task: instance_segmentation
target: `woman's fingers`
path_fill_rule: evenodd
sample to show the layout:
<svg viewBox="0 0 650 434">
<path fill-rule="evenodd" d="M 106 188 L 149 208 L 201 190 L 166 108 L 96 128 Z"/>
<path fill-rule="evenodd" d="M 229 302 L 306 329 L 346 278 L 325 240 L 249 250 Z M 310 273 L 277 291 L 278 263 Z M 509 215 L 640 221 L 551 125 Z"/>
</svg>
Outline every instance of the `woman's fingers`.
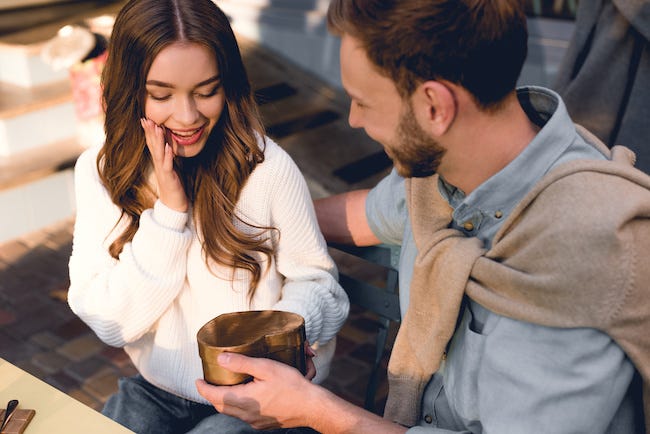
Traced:
<svg viewBox="0 0 650 434">
<path fill-rule="evenodd" d="M 173 151 L 171 147 L 168 143 L 165 143 L 164 148 L 164 152 L 163 169 L 166 171 L 173 171 L 173 164 L 174 158 Z"/>
<path fill-rule="evenodd" d="M 311 357 L 306 360 L 306 371 L 305 378 L 310 381 L 314 379 L 317 373 L 317 370 L 314 363 L 312 358 Z"/>
<path fill-rule="evenodd" d="M 145 136 L 146 144 L 150 152 L 156 177 L 158 190 L 158 195 L 161 201 L 167 206 L 178 211 L 185 212 L 188 208 L 188 201 L 179 177 L 174 168 L 174 155 L 173 150 L 169 143 L 165 140 L 165 133 L 164 128 L 158 125 L 151 120 L 144 118 L 140 120 Z"/>
<path fill-rule="evenodd" d="M 145 134 L 146 144 L 149 150 L 155 164 L 163 161 L 164 155 L 164 141 L 162 129 L 152 121 L 148 119 L 142 118 L 141 120 L 141 124 Z"/>
<path fill-rule="evenodd" d="M 306 372 L 305 377 L 311 381 L 315 377 L 317 372 L 313 359 L 316 355 L 316 353 L 307 340 L 305 340 L 304 347 L 306 358 Z"/>
<path fill-rule="evenodd" d="M 155 165 L 158 165 L 167 171 L 173 170 L 173 165 L 174 155 L 171 147 L 165 137 L 165 133 L 163 128 L 152 121 L 148 119 L 141 119 L 141 123 L 145 133 L 146 142 L 152 156 Z"/>
<path fill-rule="evenodd" d="M 173 166 L 174 156 L 172 148 L 165 139 L 164 129 L 150 120 L 144 118 L 140 120 L 145 134 L 146 143 L 152 157 L 155 169 L 162 169 L 166 172 L 170 172 L 173 171 Z"/>
</svg>

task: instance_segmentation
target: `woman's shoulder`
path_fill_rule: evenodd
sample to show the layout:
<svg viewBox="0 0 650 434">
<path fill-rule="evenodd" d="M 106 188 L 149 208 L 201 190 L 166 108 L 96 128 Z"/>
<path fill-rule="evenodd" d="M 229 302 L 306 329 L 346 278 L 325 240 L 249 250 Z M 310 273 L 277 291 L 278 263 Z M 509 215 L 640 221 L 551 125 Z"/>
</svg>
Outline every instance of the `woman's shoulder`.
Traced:
<svg viewBox="0 0 650 434">
<path fill-rule="evenodd" d="M 287 160 L 291 160 L 291 158 L 286 151 L 282 148 L 277 143 L 267 136 L 262 137 L 258 137 L 258 146 L 264 151 L 265 162 L 272 161 L 276 164 Z"/>
<path fill-rule="evenodd" d="M 258 164 L 253 171 L 246 184 L 246 190 L 253 190 L 257 191 L 261 189 L 265 190 L 269 194 L 274 190 L 298 183 L 304 182 L 304 177 L 292 158 L 285 150 L 270 138 L 265 137 L 263 141 L 260 137 L 258 144 L 264 152 L 264 161 Z"/>
<path fill-rule="evenodd" d="M 75 167 L 75 172 L 78 174 L 83 174 L 86 176 L 91 176 L 91 173 L 98 177 L 97 170 L 97 164 L 96 166 L 97 159 L 101 146 L 95 145 L 84 150 L 79 156 L 76 162 Z"/>
<path fill-rule="evenodd" d="M 82 202 L 96 204 L 100 202 L 112 203 L 110 196 L 100 177 L 97 161 L 102 146 L 98 145 L 86 149 L 81 153 L 76 162 L 74 170 L 74 178 L 75 190 L 78 202 Z"/>
<path fill-rule="evenodd" d="M 256 167 L 255 171 L 266 172 L 283 172 L 288 171 L 290 172 L 299 171 L 292 157 L 278 144 L 268 137 L 264 137 L 264 140 L 260 139 L 258 141 L 260 147 L 264 152 L 264 161 Z"/>
</svg>

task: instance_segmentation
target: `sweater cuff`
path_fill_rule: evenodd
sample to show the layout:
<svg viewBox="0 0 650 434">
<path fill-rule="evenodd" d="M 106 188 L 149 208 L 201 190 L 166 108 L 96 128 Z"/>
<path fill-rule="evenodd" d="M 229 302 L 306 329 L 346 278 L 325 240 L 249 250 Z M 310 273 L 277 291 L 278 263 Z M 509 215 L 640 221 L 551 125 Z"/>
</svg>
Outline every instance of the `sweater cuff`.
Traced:
<svg viewBox="0 0 650 434">
<path fill-rule="evenodd" d="M 187 222 L 189 216 L 189 212 L 182 212 L 174 210 L 168 207 L 159 199 L 154 203 L 153 214 L 153 220 L 158 224 L 163 227 L 181 232 L 184 228 Z"/>
</svg>

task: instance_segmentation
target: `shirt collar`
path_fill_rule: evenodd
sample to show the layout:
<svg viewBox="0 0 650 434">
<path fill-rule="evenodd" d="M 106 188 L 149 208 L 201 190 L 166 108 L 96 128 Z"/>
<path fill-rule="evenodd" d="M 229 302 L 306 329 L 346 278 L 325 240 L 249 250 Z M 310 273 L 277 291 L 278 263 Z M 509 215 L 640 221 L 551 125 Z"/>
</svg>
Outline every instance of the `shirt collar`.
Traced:
<svg viewBox="0 0 650 434">
<path fill-rule="evenodd" d="M 575 139 L 576 135 L 575 127 L 568 114 L 565 105 L 556 93 L 548 89 L 532 86 L 519 88 L 517 94 L 520 103 L 530 120 L 541 128 L 539 132 L 523 151 L 503 169 L 484 182 L 469 195 L 465 196 L 463 192 L 450 185 L 441 179 L 439 189 L 442 195 L 454 209 L 453 217 L 458 226 L 470 221 L 476 230 L 485 216 L 501 219 L 507 216 L 514 207 L 551 168 L 556 160 L 562 155 Z"/>
</svg>

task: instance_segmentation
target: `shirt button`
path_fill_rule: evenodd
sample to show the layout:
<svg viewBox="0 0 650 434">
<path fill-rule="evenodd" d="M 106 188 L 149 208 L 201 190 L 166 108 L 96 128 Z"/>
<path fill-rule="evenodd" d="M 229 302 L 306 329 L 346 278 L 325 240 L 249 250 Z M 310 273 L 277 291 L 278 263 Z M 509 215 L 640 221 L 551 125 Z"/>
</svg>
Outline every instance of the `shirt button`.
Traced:
<svg viewBox="0 0 650 434">
<path fill-rule="evenodd" d="M 495 218 L 499 219 L 502 218 L 503 214 L 503 212 L 501 211 L 496 211 L 494 215 L 495 217 Z"/>
<path fill-rule="evenodd" d="M 427 414 L 428 415 L 425 415 L 424 419 L 427 424 L 431 424 L 433 420 L 432 416 Z"/>
<path fill-rule="evenodd" d="M 467 231 L 470 232 L 474 229 L 474 225 L 469 221 L 468 221 L 463 224 L 463 228 Z"/>
</svg>

